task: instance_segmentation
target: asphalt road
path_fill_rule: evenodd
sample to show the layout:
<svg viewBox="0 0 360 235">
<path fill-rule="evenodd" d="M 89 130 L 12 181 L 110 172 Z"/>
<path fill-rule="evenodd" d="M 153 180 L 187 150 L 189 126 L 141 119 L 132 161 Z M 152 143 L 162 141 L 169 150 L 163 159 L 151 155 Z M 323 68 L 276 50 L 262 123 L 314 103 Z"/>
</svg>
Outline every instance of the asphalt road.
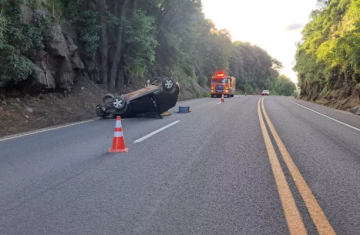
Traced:
<svg viewBox="0 0 360 235">
<path fill-rule="evenodd" d="M 155 234 L 306 234 L 360 234 L 360 118 L 352 114 L 289 98 L 278 97 L 238 96 L 219 103 L 220 99 L 212 98 L 199 99 L 180 103 L 173 111 L 180 105 L 190 105 L 192 112 L 188 114 L 177 114 L 161 119 L 124 119 L 122 123 L 128 153 L 111 154 L 106 151 L 111 147 L 115 124 L 115 120 L 98 120 L 30 135 L 0 141 L 0 234 Z M 174 125 L 142 141 L 143 137 L 170 124 Z"/>
</svg>

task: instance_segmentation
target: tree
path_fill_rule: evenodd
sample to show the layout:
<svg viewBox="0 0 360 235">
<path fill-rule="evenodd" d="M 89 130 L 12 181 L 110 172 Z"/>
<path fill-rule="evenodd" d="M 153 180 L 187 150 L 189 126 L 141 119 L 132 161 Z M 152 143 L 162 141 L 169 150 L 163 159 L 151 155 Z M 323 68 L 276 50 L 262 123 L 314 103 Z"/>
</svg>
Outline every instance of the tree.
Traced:
<svg viewBox="0 0 360 235">
<path fill-rule="evenodd" d="M 312 20 L 304 27 L 302 43 L 299 43 L 296 58 L 296 64 L 294 68 L 298 73 L 299 77 L 299 85 L 301 89 L 301 97 L 315 100 L 322 97 L 326 98 L 333 96 L 335 90 L 338 90 L 338 94 L 344 97 L 350 96 L 355 92 L 354 88 L 360 81 L 359 77 L 360 69 L 360 42 L 359 38 L 360 34 L 360 6 L 357 0 L 318 0 L 318 7 L 319 9 L 316 14 L 312 14 Z"/>
</svg>

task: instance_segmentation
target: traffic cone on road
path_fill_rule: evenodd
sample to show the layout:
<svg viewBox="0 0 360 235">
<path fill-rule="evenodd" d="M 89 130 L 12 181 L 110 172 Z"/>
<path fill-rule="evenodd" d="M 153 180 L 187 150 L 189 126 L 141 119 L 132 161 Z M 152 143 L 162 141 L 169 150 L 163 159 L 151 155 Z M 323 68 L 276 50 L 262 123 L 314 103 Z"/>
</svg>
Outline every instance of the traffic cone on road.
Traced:
<svg viewBox="0 0 360 235">
<path fill-rule="evenodd" d="M 122 126 L 121 123 L 121 119 L 119 115 L 116 120 L 115 130 L 114 135 L 112 147 L 109 151 L 111 153 L 117 153 L 124 152 L 128 152 L 128 148 L 126 148 L 124 139 Z"/>
<path fill-rule="evenodd" d="M 221 101 L 221 102 L 225 102 L 224 95 L 225 94 L 222 94 Z"/>
<path fill-rule="evenodd" d="M 246 92 L 245 91 L 245 96 L 247 96 Z"/>
</svg>

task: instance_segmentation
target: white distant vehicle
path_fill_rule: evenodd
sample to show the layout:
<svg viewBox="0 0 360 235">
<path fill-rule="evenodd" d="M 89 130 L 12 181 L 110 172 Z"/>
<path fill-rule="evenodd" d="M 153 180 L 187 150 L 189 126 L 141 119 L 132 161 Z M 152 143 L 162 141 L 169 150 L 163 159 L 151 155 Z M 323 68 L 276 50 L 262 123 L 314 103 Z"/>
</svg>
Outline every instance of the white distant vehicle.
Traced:
<svg viewBox="0 0 360 235">
<path fill-rule="evenodd" d="M 270 94 L 269 90 L 263 90 L 262 95 L 262 96 L 266 95 L 269 96 Z"/>
</svg>

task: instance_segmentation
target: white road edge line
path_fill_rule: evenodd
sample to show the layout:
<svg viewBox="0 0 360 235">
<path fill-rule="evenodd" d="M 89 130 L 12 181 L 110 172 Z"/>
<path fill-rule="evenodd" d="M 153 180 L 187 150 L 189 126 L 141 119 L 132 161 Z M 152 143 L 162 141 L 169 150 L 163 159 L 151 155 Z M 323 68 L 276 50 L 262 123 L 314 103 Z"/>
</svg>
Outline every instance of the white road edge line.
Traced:
<svg viewBox="0 0 360 235">
<path fill-rule="evenodd" d="M 176 121 L 172 123 L 157 130 L 139 139 L 134 141 L 134 143 L 139 143 L 145 140 L 158 133 L 176 124 L 180 122 L 180 120 L 179 120 L 177 121 Z"/>
<path fill-rule="evenodd" d="M 40 129 L 39 130 L 22 133 L 8 136 L 6 137 L 0 138 L 0 142 L 12 139 L 23 137 L 39 133 L 50 131 L 63 128 L 72 126 L 77 125 L 94 121 L 99 119 L 95 118 L 97 119 L 94 119 L 83 121 L 73 123 L 69 124 L 67 124 L 59 126 L 52 127 Z"/>
<path fill-rule="evenodd" d="M 285 99 L 299 106 L 309 110 L 320 115 L 336 122 L 353 129 L 360 132 L 360 129 L 345 123 L 338 120 L 330 117 L 321 113 L 306 107 L 297 103 L 286 98 Z"/>
<path fill-rule="evenodd" d="M 221 104 L 223 102 L 218 102 L 220 103 L 215 103 L 217 104 Z"/>
</svg>

